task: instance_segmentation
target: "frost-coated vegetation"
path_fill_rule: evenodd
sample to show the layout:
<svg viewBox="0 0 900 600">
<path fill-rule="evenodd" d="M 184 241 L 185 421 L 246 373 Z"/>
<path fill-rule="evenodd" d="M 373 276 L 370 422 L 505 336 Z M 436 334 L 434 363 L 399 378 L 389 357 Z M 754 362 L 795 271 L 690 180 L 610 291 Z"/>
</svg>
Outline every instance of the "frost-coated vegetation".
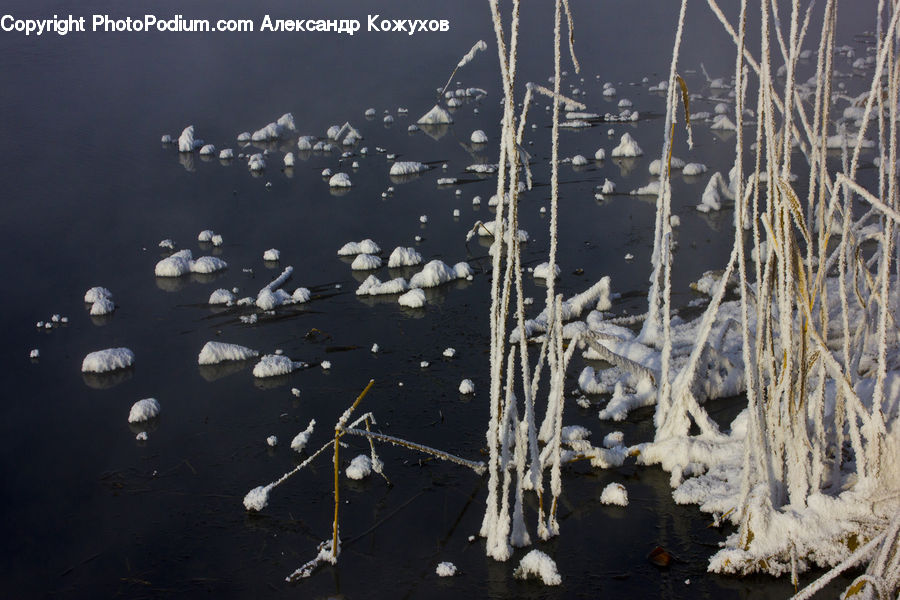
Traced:
<svg viewBox="0 0 900 600">
<path fill-rule="evenodd" d="M 492 230 L 491 381 L 487 436 L 489 487 L 482 529 L 488 555 L 500 561 L 510 558 L 513 547 L 531 544 L 522 495 L 535 493 L 538 509 L 533 530 L 541 540 L 558 534 L 557 503 L 562 488 L 561 464 L 574 458 L 589 458 L 595 467 L 622 464 L 611 450 L 563 437 L 563 384 L 567 365 L 579 345 L 612 365 L 604 374 L 579 378 L 583 390 L 614 393 L 601 418 L 622 418 L 634 407 L 655 404 L 655 440 L 628 449 L 640 464 L 657 465 L 670 472 L 675 499 L 732 521 L 738 529 L 710 560 L 709 570 L 725 573 L 790 573 L 793 579 L 812 565 L 836 568 L 826 578 L 866 561 L 870 568 L 848 590 L 846 596 L 895 597 L 900 579 L 900 489 L 899 379 L 897 271 L 897 132 L 900 73 L 896 42 L 900 5 L 879 1 L 874 68 L 867 93 L 851 99 L 851 118 L 832 119 L 846 98 L 832 91 L 837 0 L 826 1 L 820 22 L 814 22 L 812 7 L 793 0 L 785 31 L 775 3 L 741 1 L 738 19 L 731 23 L 713 0 L 707 2 L 735 42 L 734 112 L 727 120 L 736 133 L 730 186 L 720 174 L 702 208 L 719 209 L 721 192 L 734 198 L 733 248 L 704 314 L 691 324 L 673 320 L 671 273 L 673 261 L 671 190 L 672 151 L 678 137 L 692 146 L 688 89 L 678 72 L 679 50 L 685 27 L 686 0 L 681 3 L 668 81 L 657 87 L 668 95 L 658 179 L 652 188 L 657 208 L 648 312 L 630 323 L 612 322 L 593 312 L 579 328 L 563 322 L 572 319 L 555 287 L 560 107 L 585 109 L 560 93 L 562 14 L 568 18 L 569 50 L 577 74 L 568 0 L 556 0 L 553 91 L 529 83 L 518 115 L 515 93 L 518 2 L 505 24 L 495 0 L 491 3 L 505 97 L 496 196 L 505 199 Z M 536 332 L 525 319 L 517 213 L 520 179 L 528 172 L 519 149 L 534 92 L 553 98 L 550 242 L 543 327 Z M 706 414 L 703 401 L 746 393 L 747 407 L 725 432 Z M 858 177 L 859 155 L 868 137 L 877 140 L 877 176 L 863 183 Z M 804 84 L 796 80 L 797 62 L 804 44 L 817 47 L 816 76 Z M 746 30 L 750 19 L 757 19 L 762 32 L 760 48 L 747 45 Z M 840 159 L 828 153 L 835 130 L 843 136 Z M 736 300 L 725 301 L 725 291 L 736 282 Z M 644 322 L 638 336 L 621 326 Z M 536 362 L 528 337 L 539 344 Z"/>
</svg>

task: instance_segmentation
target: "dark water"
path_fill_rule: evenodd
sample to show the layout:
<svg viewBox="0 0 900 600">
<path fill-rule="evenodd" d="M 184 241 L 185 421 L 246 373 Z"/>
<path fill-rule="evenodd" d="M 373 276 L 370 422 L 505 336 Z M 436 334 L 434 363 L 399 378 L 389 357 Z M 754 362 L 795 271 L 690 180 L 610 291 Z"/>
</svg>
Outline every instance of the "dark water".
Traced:
<svg viewBox="0 0 900 600">
<path fill-rule="evenodd" d="M 313 555 L 318 541 L 331 535 L 331 467 L 326 457 L 275 491 L 262 515 L 247 515 L 240 503 L 247 490 L 276 478 L 300 460 L 287 445 L 312 417 L 320 423 L 310 446 L 324 444 L 330 426 L 371 377 L 377 382 L 360 409 L 374 411 L 381 430 L 477 459 L 483 444 L 487 412 L 487 246 L 464 238 L 474 220 L 493 218 L 487 202 L 495 183 L 461 172 L 468 163 L 496 160 L 500 91 L 496 51 L 487 3 L 466 1 L 440 6 L 416 2 L 341 2 L 301 9 L 291 3 L 197 5 L 84 2 L 76 14 L 183 14 L 188 18 L 336 17 L 447 18 L 450 33 L 407 34 L 88 34 L 32 38 L 0 33 L 0 172 L 3 184 L 0 267 L 4 278 L 0 488 L 0 581 L 7 597 L 194 597 L 211 592 L 223 597 L 594 597 L 598 595 L 763 598 L 789 595 L 790 585 L 760 577 L 740 580 L 705 575 L 705 561 L 723 537 L 693 508 L 673 505 L 666 473 L 627 465 L 614 471 L 567 468 L 559 538 L 538 546 L 557 559 L 565 584 L 558 590 L 511 579 L 516 559 L 502 565 L 484 557 L 482 541 L 467 541 L 480 527 L 486 483 L 470 472 L 389 447 L 381 451 L 392 486 L 377 478 L 343 483 L 342 531 L 345 547 L 339 563 L 292 587 L 283 578 Z M 646 167 L 659 148 L 663 100 L 639 82 L 665 79 L 678 4 L 661 0 L 649 3 L 573 1 L 583 75 L 570 74 L 563 85 L 584 89 L 589 111 L 614 112 L 618 98 L 629 98 L 644 117 L 638 124 L 602 126 L 561 135 L 562 156 L 612 149 L 626 129 L 643 145 L 642 160 L 561 167 L 561 290 L 571 295 L 609 274 L 615 291 L 626 295 L 613 310 L 633 313 L 643 311 L 654 211 L 652 201 L 619 195 L 597 202 L 592 190 L 608 176 L 625 192 L 650 181 Z M 329 125 L 349 121 L 366 136 L 361 145 L 447 166 L 402 184 L 386 199 L 389 163 L 381 153 L 360 157 L 350 193 L 333 195 L 319 174 L 326 167 L 338 170 L 338 154 L 302 156 L 290 175 L 278 168 L 287 145 L 275 148 L 265 175 L 253 178 L 242 161 L 183 160 L 158 138 L 193 123 L 205 141 L 237 149 L 235 134 L 260 127 L 291 110 L 301 133 L 321 136 Z M 344 242 L 372 236 L 384 250 L 415 244 L 426 259 L 470 260 L 476 278 L 429 291 L 426 309 L 405 310 L 392 299 L 359 300 L 353 293 L 361 278 L 334 254 Z M 681 306 L 693 298 L 686 284 L 727 255 L 731 212 L 706 217 L 693 210 L 707 178 L 676 180 L 674 210 L 681 215 L 675 296 Z M 296 267 L 289 287 L 312 287 L 315 299 L 245 326 L 236 310 L 217 312 L 204 305 L 212 289 L 237 287 L 250 296 L 288 264 Z M 313 363 L 332 361 L 329 373 L 315 367 L 272 381 L 254 381 L 249 364 L 198 370 L 196 355 L 208 339 L 237 343 Z M 541 100 L 532 112 L 536 186 L 522 200 L 521 223 L 533 236 L 524 254 L 528 265 L 543 261 L 549 246 L 541 206 L 549 206 L 549 117 Z M 464 87 L 484 87 L 489 96 L 455 110 L 454 123 L 439 140 L 405 128 L 431 106 L 452 67 L 478 38 L 490 48 L 454 78 Z M 153 277 L 160 239 L 169 238 L 200 256 L 196 233 L 209 227 L 224 236 L 225 273 L 170 281 Z M 691 8 L 683 62 L 690 85 L 707 96 L 702 76 L 689 73 L 703 62 L 713 78 L 731 72 L 734 51 L 702 5 Z M 519 79 L 545 82 L 552 71 L 552 6 L 524 8 Z M 79 362 L 88 351 L 123 345 L 135 350 L 136 367 L 118 376 L 82 377 Z M 727 172 L 732 139 L 698 127 L 694 153 L 679 144 L 676 154 Z M 131 403 L 148 396 L 159 398 L 163 412 L 142 444 L 126 421 Z M 118 308 L 111 317 L 92 320 L 82 302 L 83 292 L 96 284 L 111 288 Z M 597 441 L 614 427 L 572 403 L 566 407 L 568 423 L 587 425 Z M 13 5 L 6 10 L 23 18 L 75 11 L 61 2 Z M 627 509 L 600 505 L 600 491 L 611 481 L 624 482 L 632 502 Z M 651 436 L 647 410 L 622 426 L 629 444 Z M 659 543 L 678 558 L 670 570 L 658 571 L 645 557 Z M 439 580 L 433 568 L 444 559 L 456 563 L 463 575 Z M 68 325 L 44 331 L 33 326 L 56 312 L 69 317 Z M 491 141 L 483 150 L 469 148 L 473 129 L 485 129 Z M 462 177 L 461 194 L 434 184 L 441 176 Z M 282 250 L 280 266 L 264 265 L 261 253 L 270 246 Z M 459 380 L 472 377 L 478 391 L 471 399 L 457 394 Z M 608 101 L 600 93 L 603 81 L 615 82 L 619 95 Z M 545 292 L 528 277 L 528 292 L 539 304 Z M 357 440 L 348 440 L 347 459 L 367 448 Z M 385 108 L 397 117 L 391 128 L 379 119 Z M 440 356 L 448 345 L 459 351 L 453 360 Z M 274 450 L 265 445 L 271 433 L 282 441 Z M 362 117 L 369 106 L 380 112 L 374 121 Z M 27 359 L 30 348 L 41 349 L 38 362 Z"/>
</svg>

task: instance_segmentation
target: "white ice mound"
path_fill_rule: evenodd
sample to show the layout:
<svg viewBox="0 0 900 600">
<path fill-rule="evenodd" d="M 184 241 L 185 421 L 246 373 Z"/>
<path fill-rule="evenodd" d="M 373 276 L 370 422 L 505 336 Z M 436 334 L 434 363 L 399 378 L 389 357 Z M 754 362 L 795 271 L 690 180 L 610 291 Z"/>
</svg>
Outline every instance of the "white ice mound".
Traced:
<svg viewBox="0 0 900 600">
<path fill-rule="evenodd" d="M 707 165 L 700 163 L 693 162 L 685 165 L 682 171 L 683 175 L 688 176 L 694 176 L 702 174 L 707 172 Z"/>
<path fill-rule="evenodd" d="M 460 384 L 458 390 L 460 394 L 470 394 L 474 393 L 475 389 L 474 382 L 470 379 L 463 379 Z"/>
<path fill-rule="evenodd" d="M 92 304 L 90 312 L 91 316 L 101 316 L 111 314 L 115 309 L 115 305 L 109 298 L 101 298 Z"/>
<path fill-rule="evenodd" d="M 163 259 L 156 264 L 155 272 L 157 277 L 180 277 L 191 270 L 191 262 L 193 258 L 190 250 L 180 250 L 173 255 Z"/>
<path fill-rule="evenodd" d="M 273 486 L 270 484 L 265 486 L 259 486 L 249 491 L 245 496 L 243 500 L 244 507 L 249 511 L 261 511 L 267 505 L 269 493 Z"/>
<path fill-rule="evenodd" d="M 193 152 L 195 144 L 194 135 L 194 126 L 190 125 L 184 129 L 180 135 L 178 140 L 179 152 Z"/>
<path fill-rule="evenodd" d="M 356 295 L 360 296 L 371 295 L 397 294 L 409 291 L 409 283 L 403 278 L 397 278 L 384 282 L 374 275 L 370 275 L 356 290 Z"/>
<path fill-rule="evenodd" d="M 199 154 L 203 156 L 211 156 L 215 154 L 216 149 L 213 144 L 205 144 L 200 148 Z"/>
<path fill-rule="evenodd" d="M 303 363 L 294 362 L 288 356 L 271 354 L 269 355 L 264 355 L 257 364 L 253 367 L 253 377 L 262 378 L 284 375 L 291 373 L 294 369 L 302 367 Z"/>
<path fill-rule="evenodd" d="M 314 429 L 316 423 L 315 419 L 312 419 L 307 428 L 296 435 L 293 439 L 290 445 L 291 449 L 298 453 L 302 452 L 308 443 Z"/>
<path fill-rule="evenodd" d="M 457 567 L 451 562 L 444 561 L 438 564 L 436 568 L 436 574 L 441 577 L 450 577 L 456 575 L 457 571 Z"/>
<path fill-rule="evenodd" d="M 200 273 L 210 273 L 227 268 L 227 263 L 216 257 L 207 256 L 201 257 L 195 261 L 190 250 L 186 249 L 175 253 L 168 257 L 159 261 L 155 268 L 155 275 L 159 277 L 179 277 L 189 272 Z"/>
<path fill-rule="evenodd" d="M 696 207 L 698 211 L 703 212 L 717 211 L 722 208 L 723 198 L 730 198 L 730 191 L 728 185 L 721 173 L 717 171 L 711 177 L 702 195 L 700 204 Z"/>
<path fill-rule="evenodd" d="M 483 130 L 476 130 L 471 133 L 470 140 L 473 144 L 484 144 L 488 142 L 488 138 Z"/>
<path fill-rule="evenodd" d="M 190 262 L 190 272 L 195 273 L 203 274 L 212 273 L 227 268 L 227 264 L 224 260 L 211 256 L 204 256 Z"/>
<path fill-rule="evenodd" d="M 212 365 L 227 361 L 239 361 L 257 357 L 259 353 L 255 350 L 240 345 L 213 341 L 209 341 L 204 346 L 198 356 L 198 365 Z"/>
<path fill-rule="evenodd" d="M 280 260 L 280 250 L 273 248 L 271 248 L 264 251 L 263 256 L 263 261 L 270 261 L 274 262 Z"/>
<path fill-rule="evenodd" d="M 654 159 L 650 164 L 648 168 L 651 175 L 659 175 L 661 171 L 661 165 L 662 163 L 660 159 Z M 669 163 L 672 169 L 682 169 L 685 165 L 685 161 L 673 155 Z"/>
<path fill-rule="evenodd" d="M 103 373 L 125 368 L 132 366 L 135 359 L 134 353 L 130 349 L 123 347 L 106 349 L 89 353 L 83 360 L 82 367 L 82 372 L 87 373 Z"/>
<path fill-rule="evenodd" d="M 603 489 L 601 496 L 601 503 L 609 505 L 628 506 L 628 497 L 626 488 L 622 484 L 616 483 L 611 483 Z"/>
<path fill-rule="evenodd" d="M 351 264 L 351 270 L 359 270 L 363 271 L 376 269 L 381 267 L 382 263 L 382 259 L 378 256 L 369 254 L 358 254 Z"/>
<path fill-rule="evenodd" d="M 614 148 L 611 153 L 611 157 L 637 157 L 643 154 L 642 150 L 632 136 L 626 132 L 621 137 L 619 145 Z"/>
<path fill-rule="evenodd" d="M 372 463 L 370 457 L 366 455 L 357 455 L 351 462 L 346 469 L 345 473 L 348 478 L 356 480 L 361 480 L 371 474 L 372 470 Z"/>
<path fill-rule="evenodd" d="M 616 187 L 615 183 L 607 178 L 606 177 L 604 183 L 601 188 L 601 194 L 614 194 Z"/>
<path fill-rule="evenodd" d="M 338 250 L 337 254 L 340 256 L 351 256 L 359 254 L 379 254 L 381 250 L 377 243 L 370 239 L 365 239 L 359 242 L 348 242 Z"/>
<path fill-rule="evenodd" d="M 348 188 L 352 186 L 351 180 L 347 174 L 342 172 L 340 172 L 333 175 L 329 180 L 329 186 L 333 188 Z"/>
<path fill-rule="evenodd" d="M 534 549 L 524 556 L 515 570 L 513 574 L 516 579 L 527 579 L 530 577 L 538 578 L 546 585 L 560 585 L 562 580 L 558 572 L 556 563 L 546 554 L 540 550 Z"/>
<path fill-rule="evenodd" d="M 91 288 L 85 292 L 84 299 L 84 303 L 94 303 L 102 299 L 108 299 L 112 297 L 111 291 L 104 287 L 97 286 Z"/>
<path fill-rule="evenodd" d="M 293 167 L 295 163 L 295 158 L 293 153 L 291 152 L 287 152 L 284 157 L 284 163 L 285 167 Z"/>
<path fill-rule="evenodd" d="M 425 304 L 426 300 L 424 292 L 420 289 L 413 289 L 398 298 L 398 302 L 401 306 L 405 306 L 411 308 L 422 308 Z"/>
<path fill-rule="evenodd" d="M 128 421 L 130 423 L 136 423 L 150 420 L 158 416 L 160 412 L 160 406 L 158 401 L 154 398 L 145 398 L 134 403 L 130 410 Z"/>
<path fill-rule="evenodd" d="M 550 264 L 547 262 L 543 262 L 536 266 L 533 271 L 533 277 L 547 279 L 550 274 Z M 555 276 L 559 276 L 561 270 L 558 264 L 554 265 L 554 270 Z"/>
<path fill-rule="evenodd" d="M 210 243 L 215 233 L 212 229 L 208 229 L 200 231 L 197 238 L 198 242 L 206 243 Z"/>
<path fill-rule="evenodd" d="M 234 153 L 233 149 L 229 148 L 225 148 L 220 151 L 218 157 L 221 160 L 229 160 L 234 158 Z"/>
<path fill-rule="evenodd" d="M 736 131 L 737 129 L 736 125 L 732 122 L 726 114 L 719 114 L 714 118 L 710 129 L 714 130 L 731 131 Z"/>
<path fill-rule="evenodd" d="M 266 164 L 265 160 L 264 155 L 260 153 L 256 153 L 251 156 L 248 161 L 248 168 L 252 171 L 261 171 L 266 168 Z"/>
<path fill-rule="evenodd" d="M 467 263 L 463 262 L 451 267 L 439 259 L 435 259 L 426 264 L 423 270 L 412 276 L 410 280 L 410 288 L 424 288 L 435 287 L 447 282 L 466 277 L 473 274 L 471 268 Z"/>
<path fill-rule="evenodd" d="M 422 258 L 421 254 L 411 247 L 396 247 L 390 255 L 388 262 L 388 267 L 393 268 L 411 266 L 416 266 L 422 262 Z"/>
<path fill-rule="evenodd" d="M 451 124 L 453 121 L 448 111 L 436 104 L 416 122 L 421 125 L 436 125 Z"/>
<path fill-rule="evenodd" d="M 392 176 L 402 176 L 415 174 L 423 172 L 429 169 L 428 165 L 420 162 L 412 161 L 400 161 L 392 164 L 389 174 Z"/>
<path fill-rule="evenodd" d="M 213 291 L 210 296 L 208 302 L 211 305 L 232 305 L 235 301 L 235 295 L 229 290 L 222 288 L 220 288 Z"/>
</svg>

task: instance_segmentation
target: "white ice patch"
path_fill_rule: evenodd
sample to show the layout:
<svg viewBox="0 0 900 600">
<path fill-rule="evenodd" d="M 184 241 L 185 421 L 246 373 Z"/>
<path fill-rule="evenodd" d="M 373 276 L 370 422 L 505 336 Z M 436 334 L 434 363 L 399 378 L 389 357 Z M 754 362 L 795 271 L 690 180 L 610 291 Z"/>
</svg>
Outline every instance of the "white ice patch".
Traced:
<svg viewBox="0 0 900 600">
<path fill-rule="evenodd" d="M 451 577 L 457 574 L 457 567 L 451 562 L 444 561 L 438 564 L 436 568 L 436 574 L 441 577 Z"/>
<path fill-rule="evenodd" d="M 178 140 L 179 152 L 191 152 L 195 149 L 194 130 L 194 126 L 192 125 L 185 128 L 180 135 Z"/>
<path fill-rule="evenodd" d="M 367 254 L 358 254 L 351 264 L 351 270 L 363 271 L 377 269 L 382 266 L 382 259 L 378 256 Z"/>
<path fill-rule="evenodd" d="M 344 472 L 349 479 L 360 480 L 370 475 L 372 471 L 372 463 L 370 457 L 366 455 L 358 455 L 353 459 Z"/>
<path fill-rule="evenodd" d="M 604 504 L 609 505 L 628 506 L 628 496 L 626 488 L 622 484 L 616 483 L 611 483 L 602 490 L 600 501 Z"/>
<path fill-rule="evenodd" d="M 428 165 L 420 162 L 412 161 L 400 161 L 392 164 L 389 173 L 392 176 L 403 176 L 415 174 L 423 172 L 429 169 Z"/>
<path fill-rule="evenodd" d="M 643 154 L 642 150 L 632 136 L 626 132 L 621 137 L 619 145 L 614 148 L 611 153 L 611 157 L 637 157 Z"/>
<path fill-rule="evenodd" d="M 200 148 L 199 154 L 203 156 L 211 156 L 215 154 L 216 149 L 213 144 L 205 144 Z"/>
<path fill-rule="evenodd" d="M 374 275 L 370 275 L 356 290 L 356 295 L 360 296 L 371 295 L 397 294 L 409 291 L 409 284 L 404 278 L 397 278 L 384 282 Z"/>
<path fill-rule="evenodd" d="M 412 276 L 409 283 L 411 288 L 424 288 L 435 287 L 447 282 L 467 277 L 472 274 L 471 266 L 464 262 L 457 263 L 454 267 L 451 267 L 439 259 L 435 259 L 426 264 L 422 271 L 417 273 Z"/>
<path fill-rule="evenodd" d="M 135 359 L 134 353 L 130 349 L 123 347 L 106 349 L 89 353 L 83 360 L 82 367 L 82 372 L 87 373 L 103 373 L 132 366 Z"/>
<path fill-rule="evenodd" d="M 458 390 L 460 394 L 471 394 L 475 392 L 475 387 L 473 381 L 470 379 L 463 379 L 460 384 Z"/>
<path fill-rule="evenodd" d="M 411 308 L 422 308 L 425 304 L 426 300 L 424 292 L 420 289 L 412 289 L 399 297 L 398 302 L 401 306 L 405 306 Z"/>
<path fill-rule="evenodd" d="M 275 262 L 280 260 L 280 250 L 273 248 L 271 248 L 264 251 L 263 256 L 263 261 L 268 261 Z"/>
<path fill-rule="evenodd" d="M 308 443 L 314 429 L 316 423 L 315 419 L 312 419 L 307 428 L 296 435 L 293 439 L 290 445 L 291 449 L 299 453 L 303 451 Z"/>
<path fill-rule="evenodd" d="M 534 549 L 524 556 L 515 570 L 513 574 L 516 579 L 527 579 L 532 576 L 539 579 L 546 585 L 561 585 L 562 579 L 558 572 L 556 563 L 546 554 L 540 550 Z"/>
<path fill-rule="evenodd" d="M 533 277 L 547 279 L 550 274 L 550 266 L 549 262 L 543 262 L 536 266 L 533 271 Z M 557 263 L 554 267 L 554 272 L 556 276 L 560 276 L 561 270 Z"/>
<path fill-rule="evenodd" d="M 352 186 L 350 178 L 346 173 L 340 172 L 333 175 L 329 180 L 329 186 L 332 188 L 348 188 Z"/>
<path fill-rule="evenodd" d="M 470 140 L 473 144 L 484 144 L 488 142 L 488 138 L 483 130 L 476 130 L 471 133 Z"/>
<path fill-rule="evenodd" d="M 232 148 L 222 149 L 219 153 L 218 158 L 221 160 L 229 160 L 234 158 L 234 152 Z"/>
<path fill-rule="evenodd" d="M 707 167 L 705 164 L 692 162 L 685 165 L 681 173 L 686 176 L 696 176 L 707 172 Z"/>
<path fill-rule="evenodd" d="M 84 303 L 94 303 L 102 299 L 108 299 L 112 297 L 112 293 L 105 287 L 96 286 L 91 288 L 85 292 L 84 299 Z"/>
<path fill-rule="evenodd" d="M 260 511 L 264 509 L 268 502 L 268 496 L 273 486 L 270 483 L 269 485 L 256 487 L 248 492 L 243 499 L 243 503 L 246 510 L 251 511 Z"/>
<path fill-rule="evenodd" d="M 222 288 L 220 288 L 213 291 L 210 296 L 208 302 L 211 305 L 232 305 L 235 301 L 235 295 L 229 290 Z"/>
<path fill-rule="evenodd" d="M 145 398 L 134 403 L 130 410 L 128 421 L 130 423 L 135 423 L 147 421 L 158 416 L 160 412 L 160 406 L 158 401 L 154 398 Z"/>
<path fill-rule="evenodd" d="M 305 363 L 299 362 L 294 362 L 288 357 L 284 355 L 278 355 L 271 354 L 263 356 L 253 369 L 253 377 L 262 378 L 286 375 L 290 373 L 295 369 L 305 366 Z"/>
<path fill-rule="evenodd" d="M 412 266 L 416 266 L 422 262 L 422 258 L 421 254 L 411 247 L 396 247 L 390 255 L 388 262 L 388 267 L 392 268 Z"/>
<path fill-rule="evenodd" d="M 337 253 L 340 256 L 350 256 L 360 254 L 371 254 L 373 255 L 381 253 L 381 248 L 375 242 L 370 239 L 365 239 L 359 242 L 348 242 L 339 249 Z"/>
<path fill-rule="evenodd" d="M 654 159 L 650 164 L 648 168 L 651 175 L 659 175 L 661 170 L 661 164 L 662 164 L 660 159 Z M 670 161 L 671 169 L 681 169 L 685 166 L 685 162 L 681 159 L 677 157 L 672 156 Z"/>
<path fill-rule="evenodd" d="M 420 118 L 417 122 L 420 125 L 438 125 L 451 124 L 453 121 L 448 111 L 436 104 L 436 105 Z"/>
<path fill-rule="evenodd" d="M 100 298 L 92 304 L 90 312 L 91 316 L 101 316 L 111 314 L 115 309 L 115 305 L 109 298 Z"/>
<path fill-rule="evenodd" d="M 204 346 L 198 356 L 198 365 L 212 365 L 227 361 L 239 361 L 257 357 L 259 353 L 255 350 L 240 345 L 213 341 L 209 341 Z"/>
</svg>

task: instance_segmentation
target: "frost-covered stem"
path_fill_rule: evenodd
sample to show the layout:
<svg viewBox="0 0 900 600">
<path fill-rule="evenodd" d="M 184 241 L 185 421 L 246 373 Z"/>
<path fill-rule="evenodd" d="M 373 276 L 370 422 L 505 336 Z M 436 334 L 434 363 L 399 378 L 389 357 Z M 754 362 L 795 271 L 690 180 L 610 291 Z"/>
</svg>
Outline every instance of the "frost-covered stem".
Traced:
<svg viewBox="0 0 900 600">
<path fill-rule="evenodd" d="M 334 513 L 332 547 L 332 559 L 336 561 L 339 551 L 339 455 L 340 439 L 344 432 L 344 428 L 352 413 L 367 394 L 374 384 L 374 379 L 371 379 L 363 390 L 358 396 L 352 405 L 346 410 L 339 419 L 334 428 Z"/>
<path fill-rule="evenodd" d="M 478 461 L 471 461 L 457 456 L 444 451 L 420 444 L 404 439 L 376 432 L 369 431 L 352 427 L 348 427 L 343 430 L 343 434 L 358 436 L 371 440 L 387 443 L 424 453 L 439 459 L 457 464 L 471 469 L 480 475 L 484 474 L 486 470 L 485 463 Z"/>
<path fill-rule="evenodd" d="M 549 535 L 554 536 L 559 534 L 559 527 L 556 515 L 558 504 L 558 500 L 562 492 L 561 470 L 561 447 L 562 429 L 564 370 L 564 359 L 562 329 L 562 295 L 558 295 L 555 300 L 553 328 L 548 334 L 554 336 L 551 345 L 555 339 L 556 369 L 551 378 L 550 404 L 554 406 L 554 430 L 552 439 L 549 443 L 551 447 L 550 460 L 552 461 L 551 468 L 551 486 L 552 500 L 551 507 L 548 517 L 548 529 Z"/>
<path fill-rule="evenodd" d="M 663 221 L 665 211 L 668 207 L 662 197 L 667 185 L 661 185 L 657 201 L 657 207 L 654 230 L 654 244 L 651 256 L 652 270 L 649 293 L 648 316 L 638 337 L 638 341 L 657 345 L 660 316 L 660 280 L 662 267 L 664 237 L 666 231 L 671 229 L 670 224 Z M 661 155 L 661 164 L 667 164 L 667 159 L 671 152 L 672 134 L 675 119 L 674 108 L 677 103 L 675 98 L 677 65 L 685 19 L 687 0 L 682 0 L 673 48 L 668 81 L 667 100 L 667 110 L 664 128 L 664 140 Z M 664 372 L 662 377 L 669 377 Z M 661 168 L 661 174 L 665 171 Z"/>
<path fill-rule="evenodd" d="M 798 593 L 792 596 L 790 600 L 807 600 L 812 597 L 826 586 L 835 578 L 847 570 L 852 568 L 866 560 L 876 551 L 885 538 L 885 532 L 877 536 L 860 548 L 858 549 L 836 566 Z"/>
<path fill-rule="evenodd" d="M 560 101 L 554 98 L 552 116 L 551 145 L 551 205 L 549 266 L 547 280 L 546 305 L 548 309 L 554 301 L 555 295 L 557 244 L 558 213 L 559 173 L 559 123 Z M 553 90 L 555 97 L 560 94 L 561 80 L 560 34 L 561 22 L 561 0 L 555 0 L 554 24 L 554 83 Z"/>
</svg>

